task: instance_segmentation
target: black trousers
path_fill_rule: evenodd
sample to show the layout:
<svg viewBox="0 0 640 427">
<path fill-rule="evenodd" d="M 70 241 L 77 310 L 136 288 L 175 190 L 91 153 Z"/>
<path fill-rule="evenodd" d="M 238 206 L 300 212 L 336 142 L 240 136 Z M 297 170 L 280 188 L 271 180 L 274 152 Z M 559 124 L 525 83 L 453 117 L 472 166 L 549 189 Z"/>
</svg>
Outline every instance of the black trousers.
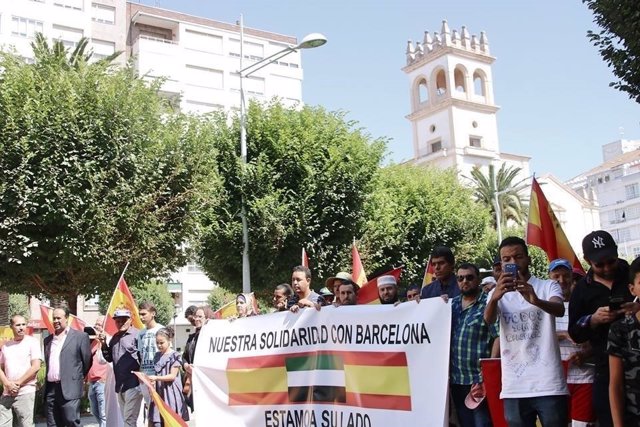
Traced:
<svg viewBox="0 0 640 427">
<path fill-rule="evenodd" d="M 81 426 L 80 415 L 80 407 L 81 399 L 65 400 L 63 396 L 60 382 L 56 382 L 52 383 L 47 381 L 45 387 L 45 407 L 47 423 L 47 427 L 70 427 Z"/>
</svg>

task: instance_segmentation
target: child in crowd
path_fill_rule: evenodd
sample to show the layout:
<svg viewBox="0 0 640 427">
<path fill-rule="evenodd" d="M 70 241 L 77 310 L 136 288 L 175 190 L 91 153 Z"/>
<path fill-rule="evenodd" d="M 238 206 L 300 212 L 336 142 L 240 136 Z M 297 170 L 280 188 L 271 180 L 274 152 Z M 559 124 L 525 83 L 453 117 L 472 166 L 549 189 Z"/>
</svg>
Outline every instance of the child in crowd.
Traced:
<svg viewBox="0 0 640 427">
<path fill-rule="evenodd" d="M 174 336 L 174 331 L 170 328 L 163 328 L 156 332 L 156 343 L 158 350 L 155 355 L 154 360 L 154 366 L 155 374 L 148 377 L 155 385 L 156 391 L 166 404 L 185 420 L 189 420 L 188 410 L 182 390 L 182 383 L 180 373 L 180 368 L 182 364 L 182 358 L 180 354 L 172 349 L 172 340 Z M 164 425 L 159 412 L 152 401 L 149 410 L 149 425 L 155 427 L 160 427 Z"/>
<path fill-rule="evenodd" d="M 610 374 L 609 393 L 612 416 L 614 427 L 640 427 L 640 312 L 636 312 L 631 315 L 614 322 L 610 328 L 608 340 L 608 347 Z M 632 262 L 629 271 L 630 279 L 629 290 L 637 298 L 633 301 L 637 304 L 640 293 L 640 256 Z"/>
</svg>

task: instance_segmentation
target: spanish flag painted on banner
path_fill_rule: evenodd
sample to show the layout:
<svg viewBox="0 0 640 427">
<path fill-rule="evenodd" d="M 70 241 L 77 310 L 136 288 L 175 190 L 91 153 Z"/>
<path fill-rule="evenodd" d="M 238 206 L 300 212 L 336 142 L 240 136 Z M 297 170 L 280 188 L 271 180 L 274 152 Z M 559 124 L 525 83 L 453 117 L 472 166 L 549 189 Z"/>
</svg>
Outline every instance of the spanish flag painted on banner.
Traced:
<svg viewBox="0 0 640 427">
<path fill-rule="evenodd" d="M 377 277 L 364 284 L 358 292 L 357 299 L 357 305 L 368 304 L 378 304 L 380 303 L 378 291 L 377 279 L 382 276 L 389 275 L 394 276 L 397 282 L 398 281 L 402 270 L 401 266 L 400 268 L 396 268 Z"/>
<path fill-rule="evenodd" d="M 236 358 L 229 358 L 227 368 L 229 406 L 256 405 L 280 405 L 314 403 L 339 404 L 364 408 L 411 411 L 411 393 L 406 354 L 402 352 L 360 352 L 338 351 L 316 351 L 310 352 Z"/>
<path fill-rule="evenodd" d="M 40 309 L 42 322 L 46 327 L 50 334 L 54 334 L 53 319 L 53 311 L 54 309 L 46 305 L 40 304 Z M 70 313 L 67 325 L 71 328 L 80 331 L 84 331 L 84 328 L 87 326 L 85 321 Z"/>
<path fill-rule="evenodd" d="M 367 281 L 366 273 L 365 273 L 358 250 L 354 240 L 352 247 L 352 275 L 353 281 L 357 284 L 362 287 Z"/>
<path fill-rule="evenodd" d="M 137 329 L 143 329 L 144 326 L 140 319 L 138 308 L 125 280 L 123 275 L 118 282 L 107 311 L 105 318 L 105 324 L 104 329 L 107 334 L 113 336 L 118 330 L 112 316 L 116 309 L 121 308 L 125 308 L 131 312 L 132 326 Z"/>
<path fill-rule="evenodd" d="M 148 389 L 151 397 L 161 417 L 165 427 L 187 427 L 188 425 L 172 408 L 168 406 L 166 402 L 162 399 L 151 384 L 147 376 L 143 373 L 134 371 L 134 373 L 138 378 Z"/>
<path fill-rule="evenodd" d="M 578 258 L 572 248 L 564 232 L 540 186 L 535 178 L 533 178 L 530 199 L 530 206 L 526 237 L 527 244 L 537 246 L 544 250 L 548 257 L 549 261 L 559 258 L 563 258 L 568 260 L 572 263 L 573 267 L 578 269 L 584 273 L 584 270 Z"/>
</svg>

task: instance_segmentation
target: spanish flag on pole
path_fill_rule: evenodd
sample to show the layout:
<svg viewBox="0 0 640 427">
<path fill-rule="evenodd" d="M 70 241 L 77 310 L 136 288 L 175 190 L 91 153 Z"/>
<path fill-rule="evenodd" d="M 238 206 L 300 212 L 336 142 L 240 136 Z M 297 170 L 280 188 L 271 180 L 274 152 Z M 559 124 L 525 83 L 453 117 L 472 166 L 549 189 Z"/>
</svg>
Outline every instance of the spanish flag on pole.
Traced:
<svg viewBox="0 0 640 427">
<path fill-rule="evenodd" d="M 425 269 L 425 273 L 423 279 L 422 286 L 420 287 L 424 288 L 426 286 L 430 285 L 433 281 L 435 277 L 434 275 L 435 273 L 433 266 L 431 263 L 431 257 L 429 257 Z"/>
<path fill-rule="evenodd" d="M 143 329 L 144 326 L 140 319 L 138 308 L 132 295 L 127 285 L 123 274 L 119 280 L 106 313 L 104 330 L 109 335 L 113 336 L 118 330 L 112 316 L 116 309 L 121 308 L 125 308 L 131 312 L 132 326 L 137 329 Z"/>
<path fill-rule="evenodd" d="M 134 371 L 134 373 L 138 378 L 147 388 L 155 406 L 163 421 L 163 426 L 170 427 L 188 427 L 188 424 L 162 399 L 150 382 L 147 376 L 140 372 Z"/>
<path fill-rule="evenodd" d="M 549 261 L 559 258 L 563 258 L 569 260 L 572 264 L 574 268 L 577 268 L 584 273 L 584 270 L 578 258 L 572 248 L 563 230 L 541 188 L 534 176 L 532 180 L 532 186 L 530 200 L 530 206 L 526 237 L 527 244 L 537 246 L 544 250 L 548 257 Z"/>
<path fill-rule="evenodd" d="M 360 257 L 359 253 L 356 246 L 355 239 L 352 246 L 352 275 L 353 281 L 361 287 L 367 283 L 367 279 Z"/>
<path fill-rule="evenodd" d="M 358 292 L 357 299 L 357 305 L 370 304 L 380 304 L 379 296 L 378 291 L 378 286 L 377 282 L 379 277 L 384 276 L 390 275 L 395 277 L 396 281 L 399 281 L 399 278 L 402 271 L 402 267 L 398 267 L 377 277 L 364 284 Z"/>
</svg>

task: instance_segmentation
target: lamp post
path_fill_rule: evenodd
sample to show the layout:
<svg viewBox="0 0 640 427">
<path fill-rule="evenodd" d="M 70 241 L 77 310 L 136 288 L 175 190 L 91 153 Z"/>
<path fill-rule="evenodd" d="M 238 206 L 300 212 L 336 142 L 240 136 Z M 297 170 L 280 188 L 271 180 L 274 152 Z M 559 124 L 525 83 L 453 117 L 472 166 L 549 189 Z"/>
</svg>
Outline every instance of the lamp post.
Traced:
<svg viewBox="0 0 640 427">
<path fill-rule="evenodd" d="M 247 162 L 246 129 L 246 107 L 243 80 L 247 77 L 259 70 L 289 54 L 302 49 L 307 49 L 319 47 L 325 44 L 327 40 L 325 36 L 319 33 L 312 33 L 304 37 L 300 43 L 294 46 L 287 47 L 269 56 L 246 67 L 243 67 L 244 28 L 242 14 L 239 21 L 240 29 L 240 69 L 238 72 L 239 76 L 240 102 L 240 154 L 243 167 L 242 171 L 244 180 L 244 166 Z M 246 209 L 244 195 L 241 196 L 241 215 L 243 235 L 242 284 L 244 294 L 251 292 L 250 277 L 249 244 L 248 226 L 246 215 Z"/>
</svg>

